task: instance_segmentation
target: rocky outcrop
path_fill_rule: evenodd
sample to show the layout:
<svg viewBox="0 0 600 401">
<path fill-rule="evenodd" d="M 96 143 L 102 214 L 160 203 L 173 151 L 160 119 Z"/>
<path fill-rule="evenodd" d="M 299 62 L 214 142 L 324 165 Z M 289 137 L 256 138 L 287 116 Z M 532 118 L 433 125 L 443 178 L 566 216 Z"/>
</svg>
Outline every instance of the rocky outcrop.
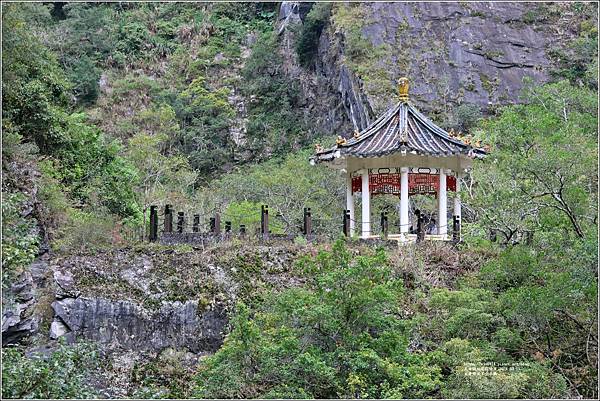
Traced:
<svg viewBox="0 0 600 401">
<path fill-rule="evenodd" d="M 55 297 L 51 305 L 54 316 L 48 334 L 51 339 L 64 338 L 68 343 L 84 340 L 90 340 L 98 343 L 108 350 L 130 350 L 156 352 L 169 348 L 184 350 L 197 354 L 214 352 L 221 345 L 228 326 L 228 317 L 237 301 L 246 299 L 267 288 L 285 288 L 299 283 L 298 278 L 288 272 L 301 249 L 293 245 L 266 246 L 220 243 L 196 249 L 178 250 L 168 247 L 150 245 L 146 248 L 113 250 L 90 255 L 75 255 L 55 258 L 50 261 Z"/>
<path fill-rule="evenodd" d="M 289 76 L 301 82 L 306 105 L 305 110 L 316 130 L 332 134 L 351 135 L 353 130 L 364 128 L 370 120 L 396 99 L 395 84 L 400 77 L 407 76 L 411 83 L 411 99 L 420 109 L 433 114 L 443 114 L 445 119 L 459 105 L 463 103 L 477 105 L 485 112 L 499 105 L 517 103 L 526 77 L 539 84 L 549 81 L 553 62 L 548 53 L 555 48 L 567 45 L 577 34 L 577 13 L 569 12 L 567 5 L 553 4 L 475 2 L 457 3 L 364 2 L 359 4 L 337 3 L 334 7 L 360 7 L 365 17 L 353 22 L 373 46 L 384 50 L 384 55 L 378 54 L 386 68 L 386 85 L 369 89 L 365 88 L 364 81 L 347 61 L 352 57 L 346 46 L 346 32 L 335 28 L 330 19 L 319 40 L 317 58 L 313 69 L 299 68 L 294 53 L 295 35 L 304 19 L 296 10 L 297 2 L 283 2 L 280 8 L 278 27 L 282 52 L 287 64 L 284 69 Z"/>
<path fill-rule="evenodd" d="M 40 259 L 30 265 L 28 269 L 21 274 L 8 290 L 3 292 L 2 336 L 2 342 L 4 345 L 18 343 L 38 332 L 42 318 L 36 306 L 40 299 L 40 292 L 45 286 L 45 276 L 48 268 L 48 264 L 46 260 Z"/>
<path fill-rule="evenodd" d="M 194 353 L 216 351 L 222 342 L 227 321 L 227 317 L 223 308 L 206 311 L 198 311 L 198 301 L 164 303 L 157 312 L 152 313 L 129 301 L 114 301 L 106 299 L 78 297 L 80 298 L 67 298 L 55 301 L 52 305 L 56 318 L 51 335 L 58 336 L 73 333 L 73 340 L 84 339 L 98 342 L 110 348 L 114 348 L 158 351 L 169 347 L 188 350 Z"/>
</svg>

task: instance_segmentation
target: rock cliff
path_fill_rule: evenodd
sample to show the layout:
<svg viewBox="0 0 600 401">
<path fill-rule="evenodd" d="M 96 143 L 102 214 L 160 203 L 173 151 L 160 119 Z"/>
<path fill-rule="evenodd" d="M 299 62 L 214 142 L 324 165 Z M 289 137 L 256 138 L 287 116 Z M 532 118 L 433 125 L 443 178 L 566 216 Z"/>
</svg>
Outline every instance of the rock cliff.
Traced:
<svg viewBox="0 0 600 401">
<path fill-rule="evenodd" d="M 184 246 L 170 246 L 150 245 L 137 248 L 101 252 L 91 255 L 56 256 L 34 263 L 26 274 L 13 286 L 12 291 L 17 302 L 12 308 L 5 308 L 3 319 L 3 340 L 6 344 L 20 342 L 37 334 L 43 342 L 48 338 L 55 340 L 63 336 L 68 342 L 91 340 L 110 350 L 131 350 L 157 352 L 169 348 L 180 349 L 197 354 L 217 351 L 228 328 L 228 315 L 238 300 L 250 302 L 270 288 L 285 288 L 299 283 L 298 278 L 290 273 L 295 259 L 308 250 L 292 245 L 272 247 L 223 243 L 215 245 L 206 250 Z M 45 298 L 40 295 L 43 289 L 51 296 Z"/>
<path fill-rule="evenodd" d="M 478 105 L 485 113 L 493 110 L 496 106 L 518 102 L 524 79 L 529 78 L 535 83 L 544 83 L 550 79 L 555 60 L 550 56 L 553 50 L 565 47 L 578 35 L 580 16 L 568 3 L 512 3 L 508 2 L 426 3 L 392 2 L 335 3 L 319 37 L 317 57 L 311 72 L 298 66 L 292 46 L 306 19 L 297 2 L 282 2 L 278 21 L 282 52 L 286 57 L 288 74 L 302 82 L 308 111 L 322 132 L 350 135 L 353 129 L 363 129 L 373 117 L 395 101 L 395 84 L 400 77 L 407 76 L 411 83 L 411 99 L 421 109 L 440 116 L 440 120 L 446 119 L 459 104 Z M 366 39 L 371 48 L 360 49 L 362 39 Z M 361 38 L 352 37 L 358 32 Z M 361 59 L 360 50 L 366 54 Z"/>
</svg>

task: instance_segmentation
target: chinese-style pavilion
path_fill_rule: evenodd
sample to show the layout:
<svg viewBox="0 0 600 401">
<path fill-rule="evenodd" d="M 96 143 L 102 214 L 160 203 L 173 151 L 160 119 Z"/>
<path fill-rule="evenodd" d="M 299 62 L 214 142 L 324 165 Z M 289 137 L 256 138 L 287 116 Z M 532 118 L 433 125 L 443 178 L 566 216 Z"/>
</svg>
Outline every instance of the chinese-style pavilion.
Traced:
<svg viewBox="0 0 600 401">
<path fill-rule="evenodd" d="M 401 78 L 399 84 L 399 102 L 363 130 L 346 139 L 339 136 L 334 146 L 328 149 L 324 149 L 317 145 L 315 154 L 311 159 L 311 164 L 321 163 L 344 172 L 347 178 L 347 211 L 350 215 L 350 234 L 355 232 L 354 201 L 354 194 L 360 191 L 362 200 L 362 214 L 360 232 L 361 238 L 373 238 L 371 227 L 370 199 L 372 195 L 383 194 L 399 195 L 400 201 L 400 240 L 404 241 L 417 237 L 409 234 L 409 196 L 417 194 L 430 194 L 436 196 L 438 201 L 438 233 L 428 238 L 444 240 L 448 239 L 447 218 L 447 191 L 457 191 L 454 201 L 454 215 L 460 222 L 461 208 L 459 195 L 460 180 L 464 173 L 471 168 L 473 159 L 485 157 L 486 151 L 477 144 L 472 142 L 469 136 L 465 137 L 447 132 L 436 125 L 414 107 L 409 100 L 408 91 L 408 78 Z"/>
</svg>

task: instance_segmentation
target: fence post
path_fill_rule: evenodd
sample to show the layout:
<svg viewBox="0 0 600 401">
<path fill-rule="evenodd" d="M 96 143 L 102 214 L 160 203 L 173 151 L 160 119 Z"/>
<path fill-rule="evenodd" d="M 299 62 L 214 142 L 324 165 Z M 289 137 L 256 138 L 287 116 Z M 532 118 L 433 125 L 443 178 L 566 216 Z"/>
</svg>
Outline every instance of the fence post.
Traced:
<svg viewBox="0 0 600 401">
<path fill-rule="evenodd" d="M 455 215 L 454 217 L 453 215 L 453 242 L 458 243 L 461 239 L 461 235 L 460 231 L 461 229 L 461 225 L 460 216 Z"/>
<path fill-rule="evenodd" d="M 230 221 L 226 221 L 225 224 L 225 233 L 229 234 L 231 231 L 232 223 Z"/>
<path fill-rule="evenodd" d="M 171 233 L 172 231 L 173 218 L 172 214 L 171 205 L 167 204 L 166 206 L 165 204 L 164 217 L 164 232 L 167 233 Z"/>
<path fill-rule="evenodd" d="M 415 212 L 415 214 L 417 217 L 417 237 L 416 242 L 420 243 L 421 242 L 425 239 L 425 235 L 424 216 L 418 208 Z"/>
<path fill-rule="evenodd" d="M 150 221 L 149 242 L 153 242 L 157 240 L 158 226 L 158 221 L 157 206 L 151 206 L 150 209 Z"/>
<path fill-rule="evenodd" d="M 192 231 L 196 234 L 199 230 L 200 219 L 200 215 L 199 214 L 195 214 L 193 217 L 193 222 Z"/>
<path fill-rule="evenodd" d="M 215 219 L 216 218 L 212 217 L 210 219 L 210 232 L 214 234 L 215 230 Z"/>
<path fill-rule="evenodd" d="M 220 235 L 221 231 L 221 229 L 220 231 L 221 225 L 220 214 L 218 213 L 215 214 L 214 232 L 216 235 Z"/>
<path fill-rule="evenodd" d="M 387 212 L 381 212 L 381 227 L 384 239 L 387 240 L 388 238 L 388 219 Z"/>
<path fill-rule="evenodd" d="M 490 241 L 492 242 L 496 242 L 497 240 L 497 231 L 494 229 L 490 229 Z"/>
<path fill-rule="evenodd" d="M 306 239 L 310 239 L 312 236 L 312 221 L 311 208 L 304 208 L 304 229 L 303 229 Z"/>
<path fill-rule="evenodd" d="M 269 238 L 268 217 L 268 205 L 262 205 L 261 208 L 261 231 L 262 237 L 263 239 L 267 239 Z"/>
<path fill-rule="evenodd" d="M 184 226 L 184 212 L 178 212 L 177 228 L 177 232 L 181 234 L 182 232 L 183 234 Z"/>
<path fill-rule="evenodd" d="M 344 210 L 343 215 L 343 232 L 346 237 L 349 237 L 350 235 L 350 211 L 348 210 Z"/>
<path fill-rule="evenodd" d="M 240 227 L 240 232 L 239 230 L 240 236 L 245 237 L 246 231 L 246 226 L 243 224 L 241 224 Z"/>
</svg>

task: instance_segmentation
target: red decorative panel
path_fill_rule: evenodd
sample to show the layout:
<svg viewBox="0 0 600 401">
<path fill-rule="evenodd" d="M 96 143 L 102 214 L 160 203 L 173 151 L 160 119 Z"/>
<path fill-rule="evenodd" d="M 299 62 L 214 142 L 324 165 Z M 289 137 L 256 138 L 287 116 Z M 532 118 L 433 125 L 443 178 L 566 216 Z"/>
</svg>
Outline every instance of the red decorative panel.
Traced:
<svg viewBox="0 0 600 401">
<path fill-rule="evenodd" d="M 369 174 L 369 190 L 372 195 L 385 194 L 400 195 L 401 182 L 400 173 L 381 173 L 377 174 Z M 417 173 L 408 173 L 409 189 L 409 195 L 422 194 L 437 195 L 439 188 L 439 174 Z M 362 192 L 362 176 L 354 176 L 352 179 L 352 193 Z M 446 176 L 447 191 L 456 191 L 456 177 L 452 176 Z"/>
<path fill-rule="evenodd" d="M 430 194 L 434 195 L 438 192 L 439 188 L 439 175 L 435 174 L 409 173 L 408 177 L 409 185 L 409 195 L 422 194 Z"/>
<path fill-rule="evenodd" d="M 361 192 L 362 188 L 362 180 L 361 176 L 356 176 L 352 177 L 352 193 L 359 192 Z"/>
<path fill-rule="evenodd" d="M 379 174 L 369 174 L 369 190 L 372 195 L 385 194 L 400 195 L 400 173 L 381 173 Z"/>
<path fill-rule="evenodd" d="M 456 177 L 452 176 L 448 176 L 446 177 L 447 187 L 447 191 L 456 191 Z"/>
</svg>

